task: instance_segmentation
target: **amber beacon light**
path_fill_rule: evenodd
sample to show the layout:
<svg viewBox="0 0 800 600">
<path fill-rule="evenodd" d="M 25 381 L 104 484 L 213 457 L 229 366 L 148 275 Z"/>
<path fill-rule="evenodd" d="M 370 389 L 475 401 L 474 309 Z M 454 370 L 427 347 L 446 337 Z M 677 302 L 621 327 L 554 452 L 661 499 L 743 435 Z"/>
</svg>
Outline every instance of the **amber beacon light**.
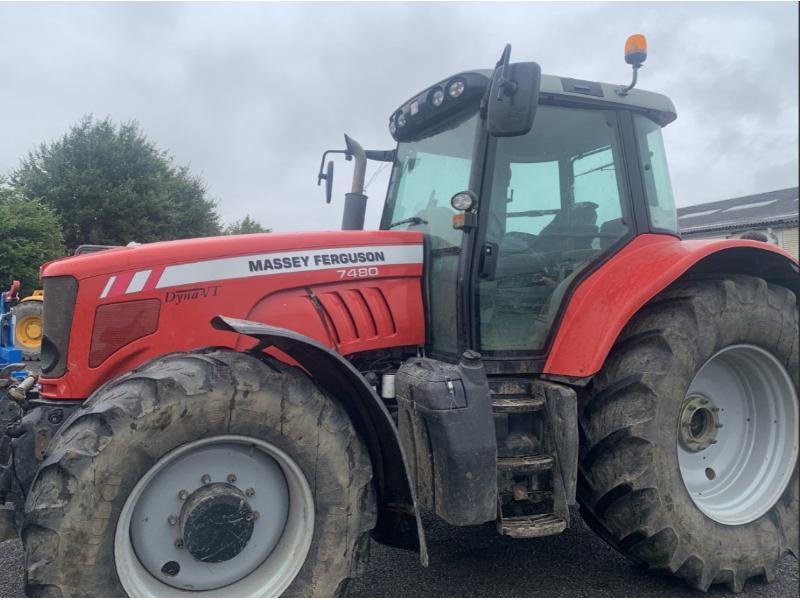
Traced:
<svg viewBox="0 0 800 600">
<path fill-rule="evenodd" d="M 627 38 L 625 46 L 625 62 L 637 68 L 646 60 L 647 54 L 647 42 L 645 36 L 641 34 L 634 34 Z"/>
<path fill-rule="evenodd" d="M 637 82 L 638 69 L 642 66 L 647 56 L 647 44 L 645 36 L 641 34 L 634 34 L 627 38 L 625 46 L 625 61 L 632 66 L 633 71 L 633 75 L 631 84 L 625 87 L 618 88 L 616 91 L 618 95 L 625 96 L 633 89 Z"/>
</svg>

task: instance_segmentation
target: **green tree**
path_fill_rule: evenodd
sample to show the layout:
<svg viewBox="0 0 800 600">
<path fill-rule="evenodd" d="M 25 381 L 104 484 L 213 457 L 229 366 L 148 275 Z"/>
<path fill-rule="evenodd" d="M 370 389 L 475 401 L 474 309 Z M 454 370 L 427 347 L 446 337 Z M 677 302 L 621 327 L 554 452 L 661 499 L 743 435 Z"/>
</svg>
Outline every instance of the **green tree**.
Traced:
<svg viewBox="0 0 800 600">
<path fill-rule="evenodd" d="M 39 285 L 39 266 L 48 261 L 65 255 L 65 249 L 59 221 L 54 211 L 35 200 L 25 198 L 20 192 L 9 186 L 6 180 L 0 176 L 0 289 L 7 290 L 14 278 L 22 281 L 23 294 L 28 294 Z"/>
<path fill-rule="evenodd" d="M 117 125 L 107 118 L 99 121 L 90 116 L 86 116 L 58 141 L 42 144 L 23 159 L 20 168 L 12 173 L 11 180 L 27 199 L 38 199 L 58 213 L 67 247 L 73 249 L 83 243 L 122 245 L 132 241 L 145 242 L 220 234 L 219 218 L 214 201 L 207 198 L 205 186 L 199 178 L 191 175 L 186 167 L 175 166 L 170 155 L 158 149 L 142 132 L 135 121 Z"/>
<path fill-rule="evenodd" d="M 224 234 L 229 235 L 247 234 L 256 233 L 266 233 L 271 232 L 271 229 L 265 228 L 258 222 L 253 219 L 247 214 L 242 220 L 234 222 L 225 227 Z"/>
</svg>

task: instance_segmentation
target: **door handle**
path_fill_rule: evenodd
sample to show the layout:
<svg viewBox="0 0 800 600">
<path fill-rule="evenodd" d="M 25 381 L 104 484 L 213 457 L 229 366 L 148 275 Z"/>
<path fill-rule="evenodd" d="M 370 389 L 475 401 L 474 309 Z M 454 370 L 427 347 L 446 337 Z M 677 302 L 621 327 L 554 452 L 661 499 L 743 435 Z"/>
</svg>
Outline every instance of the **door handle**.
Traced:
<svg viewBox="0 0 800 600">
<path fill-rule="evenodd" d="M 487 242 L 482 246 L 481 254 L 479 274 L 481 278 L 489 280 L 494 280 L 499 252 L 499 247 L 497 243 L 491 242 Z"/>
</svg>

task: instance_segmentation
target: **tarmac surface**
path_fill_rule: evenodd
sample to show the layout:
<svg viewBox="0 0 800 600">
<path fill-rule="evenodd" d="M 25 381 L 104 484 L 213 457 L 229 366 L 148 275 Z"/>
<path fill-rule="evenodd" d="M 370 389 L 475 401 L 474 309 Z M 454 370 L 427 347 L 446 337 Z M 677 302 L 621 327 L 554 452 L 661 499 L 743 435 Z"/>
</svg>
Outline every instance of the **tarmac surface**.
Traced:
<svg viewBox="0 0 800 600">
<path fill-rule="evenodd" d="M 491 525 L 465 528 L 453 527 L 435 518 L 426 517 L 431 566 L 426 569 L 420 565 L 416 554 L 373 543 L 365 574 L 350 583 L 346 595 L 356 597 L 579 597 L 695 597 L 703 595 L 674 578 L 647 572 L 631 563 L 593 534 L 575 515 L 570 529 L 557 536 L 527 540 L 519 540 L 498 536 Z M 741 597 L 797 597 L 800 593 L 797 560 L 787 556 L 780 563 L 775 581 L 769 585 L 757 578 L 750 580 Z M 0 545 L 0 598 L 24 595 L 21 544 L 15 540 Z M 707 597 L 734 597 L 724 586 L 712 586 Z"/>
<path fill-rule="evenodd" d="M 559 535 L 535 539 L 519 540 L 497 535 L 493 524 L 474 527 L 454 527 L 433 516 L 425 516 L 430 562 L 429 568 L 422 567 L 415 553 L 387 547 L 373 542 L 366 572 L 349 584 L 346 595 L 354 597 L 696 597 L 736 597 L 723 585 L 715 585 L 704 595 L 675 578 L 647 571 L 635 565 L 604 542 L 589 529 L 575 512 L 569 529 Z M 768 584 L 759 578 L 751 578 L 740 597 L 800 597 L 800 583 L 797 560 L 787 555 L 779 564 L 774 583 Z M 24 596 L 22 546 L 18 540 L 0 544 L 0 598 Z"/>
</svg>

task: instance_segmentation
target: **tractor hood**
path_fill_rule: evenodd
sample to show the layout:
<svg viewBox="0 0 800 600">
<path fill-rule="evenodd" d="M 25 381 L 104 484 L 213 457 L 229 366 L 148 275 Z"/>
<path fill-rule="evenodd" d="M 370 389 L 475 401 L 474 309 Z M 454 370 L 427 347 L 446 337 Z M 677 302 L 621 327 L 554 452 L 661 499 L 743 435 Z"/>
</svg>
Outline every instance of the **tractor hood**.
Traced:
<svg viewBox="0 0 800 600">
<path fill-rule="evenodd" d="M 254 260 L 270 258 L 266 255 L 323 249 L 389 245 L 422 244 L 422 235 L 414 232 L 392 231 L 324 231 L 297 233 L 267 233 L 201 238 L 152 243 L 111 249 L 99 252 L 61 259 L 45 264 L 41 270 L 41 277 L 70 276 L 80 280 L 85 278 L 131 270 L 154 269 L 184 263 L 196 263 L 216 259 L 255 256 Z M 336 266 L 323 262 L 325 258 L 319 257 L 317 266 Z M 280 256 L 280 269 L 285 263 L 284 259 L 294 257 Z"/>
<path fill-rule="evenodd" d="M 105 381 L 165 353 L 220 346 L 243 350 L 252 346 L 253 340 L 215 329 L 210 323 L 218 316 L 242 319 L 290 330 L 313 339 L 344 356 L 393 347 L 413 347 L 425 344 L 425 321 L 422 296 L 423 236 L 420 232 L 384 231 L 332 231 L 324 232 L 243 235 L 173 241 L 111 249 L 52 262 L 42 268 L 45 302 L 41 384 L 43 397 L 84 399 Z"/>
</svg>

